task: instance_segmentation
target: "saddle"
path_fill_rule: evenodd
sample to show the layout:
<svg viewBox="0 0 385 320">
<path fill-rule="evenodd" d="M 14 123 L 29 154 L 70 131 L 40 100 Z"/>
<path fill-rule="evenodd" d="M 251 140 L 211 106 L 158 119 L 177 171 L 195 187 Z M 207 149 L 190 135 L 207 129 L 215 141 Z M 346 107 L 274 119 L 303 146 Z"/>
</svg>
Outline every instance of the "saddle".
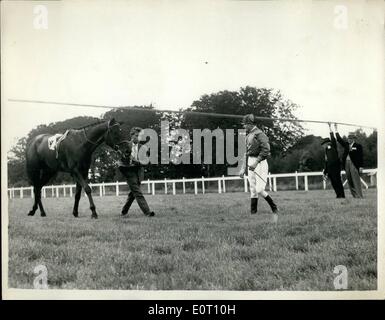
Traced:
<svg viewBox="0 0 385 320">
<path fill-rule="evenodd" d="M 48 148 L 51 150 L 56 151 L 56 159 L 58 158 L 58 154 L 60 145 L 63 140 L 65 139 L 68 134 L 69 130 L 68 130 L 63 134 L 56 134 L 48 138 Z"/>
</svg>

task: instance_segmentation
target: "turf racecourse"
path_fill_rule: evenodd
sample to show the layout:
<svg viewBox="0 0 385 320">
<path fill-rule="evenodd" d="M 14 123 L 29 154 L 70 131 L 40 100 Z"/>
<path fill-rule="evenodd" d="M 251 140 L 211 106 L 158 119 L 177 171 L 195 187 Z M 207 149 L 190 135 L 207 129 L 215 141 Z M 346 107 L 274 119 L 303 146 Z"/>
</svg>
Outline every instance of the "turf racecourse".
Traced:
<svg viewBox="0 0 385 320">
<path fill-rule="evenodd" d="M 193 195 L 159 195 L 147 197 L 149 204 L 157 213 L 156 218 L 143 217 L 135 202 L 127 218 L 118 216 L 125 197 L 95 197 L 99 216 L 99 220 L 91 220 L 87 200 L 82 196 L 79 213 L 81 218 L 72 217 L 73 198 L 48 198 L 44 200 L 48 217 L 27 217 L 32 199 L 14 199 L 9 201 L 9 288 L 33 288 L 34 266 L 43 264 L 48 268 L 48 288 L 77 289 L 219 290 L 334 290 L 333 282 L 335 275 L 332 271 L 336 265 L 345 265 L 348 270 L 348 290 L 372 290 L 377 288 L 377 193 L 375 189 L 365 190 L 365 200 L 352 199 L 350 193 L 347 200 L 336 200 L 332 191 L 289 191 L 273 193 L 281 211 L 277 227 L 271 223 L 267 203 L 260 200 L 260 212 L 253 216 L 249 215 L 249 201 L 247 193 L 236 193 Z"/>
</svg>

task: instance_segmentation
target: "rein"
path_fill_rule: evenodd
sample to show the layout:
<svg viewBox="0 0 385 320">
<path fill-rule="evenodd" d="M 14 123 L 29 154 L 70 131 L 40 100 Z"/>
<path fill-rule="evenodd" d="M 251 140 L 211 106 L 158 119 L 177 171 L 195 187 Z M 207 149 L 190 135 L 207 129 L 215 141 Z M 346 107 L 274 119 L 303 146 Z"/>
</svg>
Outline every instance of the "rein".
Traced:
<svg viewBox="0 0 385 320">
<path fill-rule="evenodd" d="M 109 134 L 110 128 L 120 124 L 116 123 L 114 124 L 110 127 L 109 122 L 108 125 L 106 132 L 99 138 L 98 138 L 96 142 L 93 141 L 88 138 L 86 132 L 86 128 L 83 128 L 84 138 L 85 136 L 86 141 L 92 144 L 93 145 L 99 145 L 102 140 L 105 140 L 105 137 Z"/>
</svg>

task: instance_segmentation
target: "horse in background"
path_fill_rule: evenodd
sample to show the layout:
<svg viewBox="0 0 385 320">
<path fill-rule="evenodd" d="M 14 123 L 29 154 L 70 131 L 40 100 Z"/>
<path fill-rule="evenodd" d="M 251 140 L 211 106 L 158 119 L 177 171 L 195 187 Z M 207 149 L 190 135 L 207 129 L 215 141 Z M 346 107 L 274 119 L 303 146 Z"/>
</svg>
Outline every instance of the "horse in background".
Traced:
<svg viewBox="0 0 385 320">
<path fill-rule="evenodd" d="M 107 121 L 100 121 L 83 127 L 78 129 L 71 129 L 66 132 L 63 139 L 59 139 L 57 147 L 52 149 L 52 144 L 56 143 L 55 135 L 47 134 L 41 134 L 33 138 L 27 147 L 26 154 L 26 166 L 28 178 L 33 186 L 34 194 L 34 203 L 32 209 L 27 215 L 33 216 L 39 206 L 42 217 L 46 215 L 41 199 L 41 189 L 45 185 L 59 172 L 65 172 L 70 173 L 76 183 L 75 201 L 73 209 L 73 215 L 78 218 L 78 208 L 82 187 L 89 198 L 90 209 L 92 213 L 91 218 L 97 218 L 97 214 L 94 202 L 91 193 L 91 188 L 87 182 L 89 168 L 90 168 L 93 152 L 104 142 L 110 147 L 115 149 L 121 138 L 120 124 L 114 119 Z"/>
</svg>

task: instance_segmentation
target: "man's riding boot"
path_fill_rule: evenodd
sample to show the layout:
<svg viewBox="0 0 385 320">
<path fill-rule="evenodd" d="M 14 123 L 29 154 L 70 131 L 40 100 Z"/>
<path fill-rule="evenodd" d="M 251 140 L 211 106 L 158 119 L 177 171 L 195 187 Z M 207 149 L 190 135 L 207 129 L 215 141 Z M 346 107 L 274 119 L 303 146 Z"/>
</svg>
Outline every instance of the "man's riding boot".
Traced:
<svg viewBox="0 0 385 320">
<path fill-rule="evenodd" d="M 278 208 L 277 206 L 269 195 L 265 197 L 265 199 L 268 203 L 270 206 L 273 213 L 277 213 L 278 212 Z"/>
<path fill-rule="evenodd" d="M 258 198 L 251 198 L 251 214 L 255 214 L 257 213 L 258 205 Z"/>
</svg>

